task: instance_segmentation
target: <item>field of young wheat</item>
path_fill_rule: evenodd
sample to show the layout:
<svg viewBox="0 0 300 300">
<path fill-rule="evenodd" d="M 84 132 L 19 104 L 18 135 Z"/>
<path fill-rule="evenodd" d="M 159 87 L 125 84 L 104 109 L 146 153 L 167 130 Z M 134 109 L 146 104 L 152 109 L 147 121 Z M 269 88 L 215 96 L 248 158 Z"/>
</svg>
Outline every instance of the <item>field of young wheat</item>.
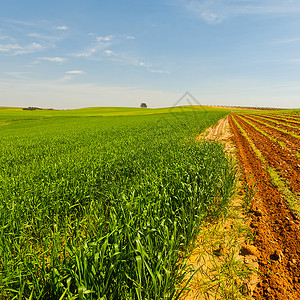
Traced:
<svg viewBox="0 0 300 300">
<path fill-rule="evenodd" d="M 193 240 L 199 227 L 209 220 L 216 218 L 225 212 L 234 188 L 235 172 L 232 163 L 225 155 L 221 145 L 213 142 L 200 142 L 195 136 L 227 114 L 225 110 L 162 111 L 140 110 L 109 111 L 91 109 L 61 112 L 51 111 L 28 111 L 1 109 L 0 115 L 0 299 L 175 299 L 180 291 L 180 281 L 184 273 L 184 251 Z"/>
</svg>

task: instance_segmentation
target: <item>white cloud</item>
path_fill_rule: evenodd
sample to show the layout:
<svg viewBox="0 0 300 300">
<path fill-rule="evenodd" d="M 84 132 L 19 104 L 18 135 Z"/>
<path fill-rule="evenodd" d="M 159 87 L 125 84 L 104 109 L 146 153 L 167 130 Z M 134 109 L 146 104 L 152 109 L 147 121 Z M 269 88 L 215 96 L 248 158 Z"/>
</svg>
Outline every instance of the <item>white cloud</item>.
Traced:
<svg viewBox="0 0 300 300">
<path fill-rule="evenodd" d="M 37 52 L 43 49 L 44 48 L 41 44 L 33 42 L 33 43 L 30 44 L 25 46 L 22 46 L 17 43 L 13 44 L 0 44 L 0 52 L 5 52 L 14 55 L 18 55 L 32 53 Z"/>
<path fill-rule="evenodd" d="M 40 51 L 45 48 L 40 44 L 35 42 L 32 43 L 26 46 L 21 47 L 20 49 L 16 49 L 16 51 L 12 54 L 17 55 L 23 54 L 34 53 Z"/>
<path fill-rule="evenodd" d="M 30 33 L 26 36 L 31 37 L 33 37 L 34 38 L 47 40 L 51 37 L 48 36 L 36 33 Z"/>
<path fill-rule="evenodd" d="M 93 55 L 97 50 L 93 48 L 92 48 L 85 50 L 85 51 L 74 54 L 73 55 L 73 56 L 78 57 L 89 57 Z"/>
<path fill-rule="evenodd" d="M 57 26 L 53 27 L 54 29 L 59 30 L 60 30 L 64 31 L 70 29 L 66 26 Z"/>
<path fill-rule="evenodd" d="M 118 36 L 108 35 L 106 36 L 97 36 L 94 40 L 94 45 L 91 47 L 86 49 L 85 51 L 74 54 L 72 54 L 76 57 L 87 57 L 85 58 L 91 57 L 96 58 L 96 54 L 99 59 L 106 59 L 112 62 L 119 63 L 119 64 L 128 65 L 145 68 L 148 72 L 165 73 L 169 73 L 169 72 L 155 68 L 152 68 L 152 64 L 144 62 L 142 59 L 119 52 L 113 51 L 108 47 L 118 44 L 127 39 L 132 40 L 135 38 L 132 36 Z"/>
<path fill-rule="evenodd" d="M 139 61 L 137 65 L 141 67 L 150 68 L 151 66 L 151 64 L 146 63 L 142 61 Z"/>
<path fill-rule="evenodd" d="M 113 36 L 111 35 L 103 37 L 102 36 L 96 37 L 96 41 L 99 42 L 103 42 L 106 41 L 104 42 L 111 41 L 113 38 Z"/>
<path fill-rule="evenodd" d="M 57 35 L 48 35 L 36 33 L 30 33 L 26 36 L 31 37 L 37 40 L 43 40 L 41 41 L 46 42 L 50 45 L 48 46 L 55 46 L 55 44 L 54 43 L 61 40 L 61 36 Z"/>
<path fill-rule="evenodd" d="M 209 24 L 217 24 L 222 22 L 225 18 L 226 17 L 222 14 L 220 14 L 214 13 L 208 10 L 203 10 L 205 11 L 201 12 L 201 18 Z"/>
<path fill-rule="evenodd" d="M 103 36 L 105 37 L 99 36 L 95 38 L 93 45 L 82 52 L 80 52 L 76 54 L 73 55 L 76 57 L 88 57 L 92 56 L 96 54 L 100 51 L 107 48 L 112 45 L 113 36 L 111 35 L 107 36 Z"/>
<path fill-rule="evenodd" d="M 110 56 L 114 54 L 113 51 L 109 50 L 106 50 L 104 51 L 105 53 L 106 54 Z"/>
<path fill-rule="evenodd" d="M 74 75 L 81 75 L 85 74 L 85 72 L 81 70 L 69 70 L 71 71 L 66 71 L 64 76 L 62 78 L 58 79 L 58 82 L 62 82 L 71 81 L 74 77 Z"/>
<path fill-rule="evenodd" d="M 104 54 L 108 56 L 118 55 L 110 49 L 108 48 L 113 45 L 117 45 L 121 43 L 122 41 L 127 40 L 133 40 L 136 38 L 133 36 L 129 35 L 123 36 L 125 35 L 116 35 L 118 36 L 111 35 L 101 36 L 97 36 L 93 33 L 89 33 L 89 37 L 90 36 L 94 37 L 93 44 L 89 47 L 88 47 L 83 51 L 73 54 L 73 56 L 78 57 L 87 57 L 85 58 L 91 57 L 95 58 L 96 55 L 100 56 Z"/>
<path fill-rule="evenodd" d="M 16 20 L 2 19 L 0 17 L 0 28 L 2 24 L 3 29 L 0 29 L 0 51 L 9 55 L 19 55 L 40 52 L 40 51 L 55 47 L 56 42 L 60 41 L 64 38 L 65 34 L 63 32 L 53 31 L 53 27 L 49 26 L 49 21 L 42 21 L 35 24 Z M 68 28 L 65 26 L 55 26 L 59 30 L 65 30 Z"/>
<path fill-rule="evenodd" d="M 200 18 L 204 21 L 209 24 L 218 24 L 229 18 L 242 15 L 275 15 L 298 14 L 300 13 L 300 3 L 295 1 L 283 0 L 212 0 L 178 0 L 177 3 L 185 8 L 186 10 Z"/>
<path fill-rule="evenodd" d="M 143 68 L 148 71 L 152 73 L 169 74 L 170 72 L 165 70 L 159 69 L 151 64 L 152 63 L 148 63 L 136 57 L 124 55 L 122 54 L 114 53 L 113 58 L 112 56 L 111 61 L 116 62 L 121 64 L 130 65 L 137 67 Z"/>
<path fill-rule="evenodd" d="M 53 62 L 57 62 L 61 63 L 66 61 L 66 58 L 58 57 L 41 57 L 37 59 L 39 60 L 43 60 Z"/>
<path fill-rule="evenodd" d="M 9 52 L 19 50 L 23 48 L 20 45 L 16 44 L 0 44 L 0 52 Z"/>
<path fill-rule="evenodd" d="M 70 70 L 72 71 L 67 71 L 66 74 L 83 74 L 85 73 L 81 70 Z"/>
</svg>

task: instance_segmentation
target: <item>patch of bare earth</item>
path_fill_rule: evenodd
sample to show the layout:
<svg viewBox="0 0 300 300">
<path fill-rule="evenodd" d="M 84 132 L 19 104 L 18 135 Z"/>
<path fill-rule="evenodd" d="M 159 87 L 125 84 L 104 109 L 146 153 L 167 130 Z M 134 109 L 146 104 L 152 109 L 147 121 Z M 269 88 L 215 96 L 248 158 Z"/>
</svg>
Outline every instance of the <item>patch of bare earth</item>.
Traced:
<svg viewBox="0 0 300 300">
<path fill-rule="evenodd" d="M 278 150 L 271 141 L 264 138 L 264 136 L 241 120 L 237 115 L 230 116 L 230 121 L 234 134 L 234 140 L 237 146 L 240 160 L 244 170 L 245 180 L 256 183 L 257 194 L 252 204 L 251 213 L 252 211 L 251 229 L 255 236 L 254 244 L 257 248 L 259 252 L 259 265 L 260 281 L 254 292 L 255 299 L 268 299 L 273 300 L 300 299 L 300 222 L 298 217 L 295 212 L 291 210 L 287 203 L 287 198 L 279 191 L 268 170 L 268 166 L 273 162 L 277 172 L 280 174 L 281 170 L 275 163 L 276 161 L 280 162 L 284 157 Z M 287 173 L 295 166 L 293 160 L 287 159 L 284 164 L 289 164 L 284 171 Z M 289 180 L 290 189 L 298 191 L 299 187 L 296 180 Z M 264 159 L 260 158 L 255 148 L 259 150 Z M 251 141 L 252 145 L 248 142 Z"/>
<path fill-rule="evenodd" d="M 181 298 L 186 300 L 205 299 L 251 299 L 255 287 L 258 282 L 258 277 L 256 271 L 258 267 L 258 258 L 259 254 L 256 248 L 247 242 L 251 236 L 249 229 L 249 225 L 250 221 L 245 214 L 245 189 L 242 181 L 238 179 L 237 191 L 233 199 L 227 215 L 219 221 L 207 224 L 201 229 L 186 262 L 191 265 L 191 270 L 188 276 L 193 276 Z M 203 134 L 196 139 L 202 140 L 202 139 L 221 142 L 227 154 L 236 160 L 235 155 L 236 151 L 232 140 L 233 136 L 227 117 L 219 121 L 216 126 L 208 128 Z"/>
</svg>

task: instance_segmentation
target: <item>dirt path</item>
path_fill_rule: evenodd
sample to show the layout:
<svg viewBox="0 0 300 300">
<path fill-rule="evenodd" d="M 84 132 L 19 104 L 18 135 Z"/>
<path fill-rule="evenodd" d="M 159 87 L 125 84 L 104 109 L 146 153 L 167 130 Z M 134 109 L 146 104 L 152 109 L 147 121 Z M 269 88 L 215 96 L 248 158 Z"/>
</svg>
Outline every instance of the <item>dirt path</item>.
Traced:
<svg viewBox="0 0 300 300">
<path fill-rule="evenodd" d="M 256 246 L 259 252 L 259 263 L 260 281 L 254 292 L 254 299 L 268 299 L 275 300 L 300 299 L 300 222 L 294 213 L 289 209 L 283 196 L 273 184 L 269 174 L 266 170 L 264 165 L 255 152 L 249 142 L 231 116 L 229 116 L 229 121 L 234 134 L 234 139 L 238 152 L 241 163 L 244 169 L 245 179 L 249 184 L 256 183 L 257 193 L 252 208 L 252 216 L 251 227 L 255 237 L 254 245 Z M 238 120 L 239 124 L 244 129 L 255 146 L 269 152 L 269 155 L 276 158 L 276 148 L 273 149 L 271 143 L 257 134 L 244 123 Z M 295 190 L 298 190 L 299 186 L 294 186 Z M 269 143 L 269 147 L 265 144 Z M 297 184 L 296 180 L 293 184 Z"/>
<path fill-rule="evenodd" d="M 226 118 L 224 118 L 220 119 L 216 125 L 208 128 L 204 133 L 200 135 L 200 138 L 203 138 L 207 140 L 210 140 L 222 142 L 225 144 L 229 144 L 231 139 L 233 135 L 229 124 L 227 116 Z"/>
</svg>

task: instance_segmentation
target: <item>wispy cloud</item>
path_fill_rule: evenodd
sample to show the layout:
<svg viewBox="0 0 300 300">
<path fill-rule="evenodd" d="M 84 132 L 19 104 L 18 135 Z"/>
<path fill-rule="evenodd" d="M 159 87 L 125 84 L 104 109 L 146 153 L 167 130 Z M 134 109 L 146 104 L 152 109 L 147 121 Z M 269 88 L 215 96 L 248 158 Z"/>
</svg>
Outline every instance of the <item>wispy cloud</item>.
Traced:
<svg viewBox="0 0 300 300">
<path fill-rule="evenodd" d="M 1 18 L 0 20 L 6 23 L 11 24 L 26 26 L 34 26 L 35 24 L 31 22 L 20 20 L 11 19 L 5 18 Z"/>
<path fill-rule="evenodd" d="M 162 70 L 158 67 L 153 67 L 151 63 L 146 62 L 142 59 L 136 56 L 125 54 L 121 50 L 117 51 L 113 51 L 110 47 L 121 44 L 125 40 L 134 40 L 135 37 L 128 35 L 124 36 L 120 35 L 118 36 L 108 35 L 106 36 L 98 36 L 94 38 L 94 42 L 92 46 L 86 49 L 85 51 L 74 54 L 72 54 L 76 57 L 84 57 L 89 58 L 89 57 L 101 59 L 106 59 L 112 62 L 121 64 L 125 65 L 129 65 L 143 68 L 150 72 L 163 73 L 169 73 L 168 71 Z M 92 36 L 95 34 L 88 34 Z"/>
<path fill-rule="evenodd" d="M 275 15 L 296 14 L 300 14 L 300 3 L 292 0 L 220 0 L 178 0 L 177 2 L 186 9 L 186 10 L 200 18 L 204 21 L 209 24 L 218 24 L 229 18 L 242 15 Z"/>
<path fill-rule="evenodd" d="M 23 46 L 20 45 L 16 43 L 14 44 L 0 44 L 0 52 L 3 52 L 14 55 L 19 55 L 23 54 L 34 53 L 40 51 L 44 48 L 41 44 L 33 42 L 33 43 Z"/>
<path fill-rule="evenodd" d="M 162 73 L 169 74 L 169 71 L 168 71 L 161 69 L 157 66 L 153 66 L 153 64 L 146 62 L 143 60 L 137 57 L 131 56 L 113 52 L 114 53 L 110 53 L 110 60 L 121 64 L 129 65 L 141 68 L 143 68 L 148 71 L 153 73 L 157 73 L 164 74 Z"/>
<path fill-rule="evenodd" d="M 92 46 L 89 47 L 84 50 L 84 51 L 74 54 L 75 57 L 91 57 L 91 56 L 96 54 L 100 52 L 99 51 L 103 50 L 111 46 L 114 38 L 112 35 L 107 35 L 109 36 L 97 36 L 94 40 Z"/>
<path fill-rule="evenodd" d="M 75 77 L 73 76 L 80 75 L 84 75 L 85 73 L 84 71 L 80 70 L 68 70 L 70 71 L 66 71 L 64 76 L 57 81 L 60 82 L 65 82 L 70 81 Z"/>
<path fill-rule="evenodd" d="M 48 40 L 51 38 L 48 36 L 37 33 L 30 33 L 26 36 L 35 38 L 40 39 Z"/>
<path fill-rule="evenodd" d="M 111 50 L 105 50 L 104 53 L 109 56 L 115 55 L 113 54 L 115 53 Z"/>
<path fill-rule="evenodd" d="M 69 70 L 71 71 L 67 71 L 66 74 L 84 74 L 84 71 L 80 70 Z"/>
<path fill-rule="evenodd" d="M 22 47 L 14 52 L 14 55 L 26 54 L 38 52 L 44 49 L 44 46 L 38 43 L 34 42 L 30 44 Z"/>
<path fill-rule="evenodd" d="M 63 40 L 67 34 L 62 31 L 69 29 L 67 26 L 52 26 L 53 24 L 49 24 L 50 22 L 46 21 L 42 21 L 34 23 L 24 21 L 14 20 L 3 18 L 0 17 L 0 51 L 9 55 L 18 55 L 38 52 L 44 50 L 51 48 L 55 48 L 57 42 Z"/>
<path fill-rule="evenodd" d="M 66 58 L 58 57 L 39 57 L 38 60 L 42 60 L 52 62 L 56 62 L 61 63 L 66 61 Z"/>
<path fill-rule="evenodd" d="M 53 28 L 57 30 L 61 30 L 64 31 L 70 29 L 66 26 L 54 26 Z"/>
<path fill-rule="evenodd" d="M 107 42 L 112 41 L 113 37 L 112 35 L 110 35 L 108 36 L 103 37 L 101 36 L 96 37 L 96 41 L 101 43 L 102 42 Z"/>
<path fill-rule="evenodd" d="M 60 41 L 62 38 L 61 36 L 56 34 L 56 35 L 45 34 L 37 33 L 30 33 L 26 36 L 36 39 L 34 40 L 40 40 L 40 41 L 45 43 L 48 44 L 49 48 L 50 46 L 54 47 L 56 42 Z"/>
<path fill-rule="evenodd" d="M 0 52 L 9 52 L 18 50 L 22 48 L 20 45 L 16 44 L 0 44 Z"/>
<path fill-rule="evenodd" d="M 151 65 L 152 64 L 148 64 L 142 61 L 140 61 L 139 63 L 138 61 L 138 66 L 145 67 L 150 67 Z"/>
</svg>

